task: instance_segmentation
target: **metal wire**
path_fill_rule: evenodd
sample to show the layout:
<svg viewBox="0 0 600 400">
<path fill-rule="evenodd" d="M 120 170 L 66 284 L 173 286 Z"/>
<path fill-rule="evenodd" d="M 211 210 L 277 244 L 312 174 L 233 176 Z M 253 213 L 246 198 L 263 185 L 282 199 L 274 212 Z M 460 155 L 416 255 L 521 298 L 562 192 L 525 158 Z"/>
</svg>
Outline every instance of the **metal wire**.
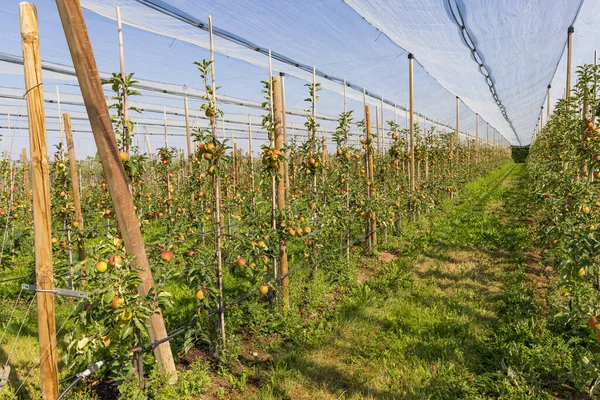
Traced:
<svg viewBox="0 0 600 400">
<path fill-rule="evenodd" d="M 352 246 L 360 241 L 364 240 L 378 231 L 387 228 L 387 225 L 382 225 L 364 235 L 357 238 L 351 242 L 340 247 L 332 250 L 315 262 L 302 265 L 289 271 L 285 274 L 267 283 L 275 283 L 279 282 L 293 273 L 306 268 L 317 266 L 332 255 Z M 192 328 L 193 324 L 197 317 L 195 317 L 187 324 L 177 329 L 162 339 L 152 341 L 141 346 L 132 349 L 131 353 L 152 349 L 161 344 L 168 341 L 174 337 L 178 336 L 186 332 Z M 202 318 L 207 319 L 232 307 L 257 294 L 259 290 L 255 290 L 242 295 L 221 308 L 216 309 Z M 111 357 L 96 363 L 90 364 L 86 370 L 78 374 L 75 379 L 60 395 L 57 399 L 62 399 L 66 394 L 70 390 L 82 379 L 90 374 L 89 370 L 90 366 L 103 365 L 115 359 L 115 357 Z M 398 218 L 393 221 L 396 222 L 401 219 Z"/>
</svg>

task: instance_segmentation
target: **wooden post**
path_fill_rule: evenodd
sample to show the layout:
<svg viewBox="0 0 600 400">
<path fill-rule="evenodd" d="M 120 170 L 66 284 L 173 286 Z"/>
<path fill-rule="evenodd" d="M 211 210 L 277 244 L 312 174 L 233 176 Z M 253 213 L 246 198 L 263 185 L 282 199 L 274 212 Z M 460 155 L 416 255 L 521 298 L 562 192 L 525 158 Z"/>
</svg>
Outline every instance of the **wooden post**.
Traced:
<svg viewBox="0 0 600 400">
<path fill-rule="evenodd" d="M 142 284 L 138 289 L 139 295 L 146 295 L 152 287 L 154 283 L 142 236 L 116 142 L 113 129 L 100 78 L 79 0 L 56 0 L 58 9 L 82 94 L 113 204 L 126 250 L 134 259 L 140 270 Z M 177 374 L 169 342 L 167 341 L 153 348 L 161 373 L 167 374 L 170 382 L 176 381 Z M 167 333 L 161 311 L 157 309 L 149 318 L 149 332 L 151 340 L 160 340 L 166 337 Z"/>
<path fill-rule="evenodd" d="M 566 98 L 570 97 L 571 93 L 571 75 L 572 53 L 572 38 L 574 31 L 574 27 L 570 26 L 568 29 L 567 52 L 567 70 L 566 75 L 567 73 L 566 80 Z"/>
<path fill-rule="evenodd" d="M 280 74 L 281 86 L 281 114 L 282 118 L 283 140 L 283 145 L 286 149 L 285 153 L 286 159 L 284 162 L 284 168 L 285 190 L 285 196 L 287 200 L 289 197 L 290 180 L 289 179 L 289 164 L 288 166 L 289 151 L 287 151 L 288 142 L 287 137 L 287 119 L 286 114 L 285 91 L 285 75 L 282 71 Z"/>
<path fill-rule="evenodd" d="M 58 359 L 56 349 L 56 333 L 54 307 L 54 294 L 48 291 L 53 290 L 50 189 L 44 106 L 37 12 L 33 4 L 22 2 L 19 7 L 26 95 L 28 114 L 28 121 L 32 162 L 34 232 L 36 276 L 36 288 L 43 291 L 38 292 L 38 327 L 40 358 L 41 386 L 43 398 L 52 400 L 58 398 Z"/>
<path fill-rule="evenodd" d="M 384 112 L 384 107 L 383 96 L 381 96 L 380 106 L 380 110 L 381 116 L 380 114 L 381 122 L 381 132 L 380 136 L 381 148 L 381 152 L 379 153 L 380 157 L 384 152 L 384 140 L 385 136 L 384 133 L 385 129 Z"/>
<path fill-rule="evenodd" d="M 456 124 L 455 122 L 456 130 L 456 139 L 455 137 L 456 143 L 457 148 L 460 142 L 459 133 L 459 114 L 460 100 L 458 96 L 456 96 Z"/>
<path fill-rule="evenodd" d="M 187 95 L 187 86 L 184 86 L 184 110 L 185 118 L 186 132 L 187 148 L 187 152 L 189 167 L 189 173 L 192 174 L 193 168 L 193 164 L 191 160 L 192 156 L 191 127 L 190 129 L 189 114 L 188 102 Z"/>
<path fill-rule="evenodd" d="M 249 113 L 248 118 L 248 137 L 249 157 L 249 161 L 250 175 L 252 195 L 252 199 L 253 211 L 256 204 L 255 182 L 254 175 L 254 161 L 252 145 L 252 125 L 251 116 Z"/>
<path fill-rule="evenodd" d="M 429 176 L 429 167 L 428 146 L 428 131 L 426 126 L 426 122 L 427 120 L 425 117 L 423 121 L 424 125 L 423 124 L 424 132 L 424 161 L 425 165 L 424 166 L 424 170 L 425 180 L 428 180 Z"/>
<path fill-rule="evenodd" d="M 280 82 L 280 77 L 275 76 L 272 78 L 273 92 L 274 118 L 274 125 L 275 131 L 274 133 L 275 149 L 279 151 L 283 150 L 282 108 L 283 103 L 282 90 Z M 284 228 L 280 225 L 285 219 L 284 215 L 286 200 L 286 187 L 284 172 L 284 163 L 280 161 L 278 165 L 277 182 L 277 206 L 279 218 L 278 227 L 280 231 Z M 287 246 L 285 236 L 281 235 L 279 243 L 280 249 L 279 255 L 280 271 L 281 275 L 287 274 L 288 270 Z M 287 276 L 282 279 L 282 285 L 284 308 L 289 310 L 289 281 Z"/>
<path fill-rule="evenodd" d="M 372 181 L 370 163 L 371 143 L 371 130 L 370 109 L 370 105 L 365 105 L 365 152 L 365 172 L 367 187 L 367 198 L 371 198 L 371 187 Z M 370 253 L 373 249 L 371 226 L 371 219 L 368 214 L 371 211 L 367 210 L 366 228 L 365 252 Z"/>
<path fill-rule="evenodd" d="M 153 157 L 151 148 L 148 135 L 146 132 L 145 138 L 149 160 L 152 161 Z"/>
<path fill-rule="evenodd" d="M 551 93 L 551 85 L 548 85 L 547 90 L 547 119 L 551 118 L 550 117 L 550 113 L 551 101 L 550 97 Z"/>
<path fill-rule="evenodd" d="M 83 219 L 81 207 L 80 195 L 75 153 L 72 134 L 72 130 L 70 116 L 68 113 L 64 113 L 63 116 L 68 151 L 70 171 L 71 179 L 72 183 L 73 199 L 75 210 L 75 220 L 77 223 L 77 228 L 79 232 L 83 229 Z M 78 242 L 78 251 L 79 261 L 86 259 L 85 252 L 84 243 L 81 238 Z"/>
<path fill-rule="evenodd" d="M 123 146 L 123 151 L 129 153 L 129 143 L 128 145 L 129 137 L 128 112 L 127 94 L 125 89 L 122 93 L 123 108 L 122 111 Z M 123 38 L 121 16 L 120 9 L 117 5 L 116 9 L 116 13 L 118 32 L 119 53 L 120 65 L 120 72 L 123 82 L 125 82 L 126 76 L 125 68 L 124 63 L 124 53 Z"/>
<path fill-rule="evenodd" d="M 414 57 L 412 53 L 408 53 L 409 65 L 409 103 L 410 111 L 409 109 L 410 119 L 409 123 L 410 127 L 410 137 L 409 141 L 410 161 L 410 190 L 413 191 L 415 190 L 415 170 L 414 147 L 414 98 L 413 75 L 413 61 Z"/>
<path fill-rule="evenodd" d="M 376 127 L 377 151 L 378 156 L 380 153 L 380 145 L 379 126 L 379 107 L 377 106 L 375 106 Z"/>
<path fill-rule="evenodd" d="M 27 153 L 25 148 L 22 149 L 23 167 L 23 175 L 26 199 L 28 206 L 31 206 L 31 187 L 29 179 L 29 166 L 27 157 Z"/>
<path fill-rule="evenodd" d="M 479 115 L 480 114 L 476 113 L 476 128 L 475 147 L 475 160 L 477 164 L 479 161 Z"/>
</svg>

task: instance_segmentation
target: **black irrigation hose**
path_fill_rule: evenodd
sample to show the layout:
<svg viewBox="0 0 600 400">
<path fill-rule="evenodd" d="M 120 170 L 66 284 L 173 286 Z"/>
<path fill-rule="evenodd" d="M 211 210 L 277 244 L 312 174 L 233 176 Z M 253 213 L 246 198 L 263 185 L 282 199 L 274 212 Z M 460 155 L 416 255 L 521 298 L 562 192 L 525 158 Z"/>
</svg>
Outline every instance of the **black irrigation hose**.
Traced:
<svg viewBox="0 0 600 400">
<path fill-rule="evenodd" d="M 350 247 L 357 243 L 366 239 L 374 233 L 387 228 L 387 225 L 384 224 L 362 236 L 358 237 L 347 245 L 342 246 L 341 248 L 332 250 L 318 260 L 312 263 L 302 265 L 289 271 L 285 274 L 269 282 L 279 282 L 293 273 L 306 268 L 314 267 L 323 262 L 333 254 Z M 174 337 L 178 336 L 186 332 L 192 328 L 193 324 L 197 317 L 194 317 L 189 323 L 161 339 L 153 341 L 132 349 L 131 352 L 137 352 L 146 350 L 151 348 L 153 349 L 157 346 L 168 341 Z M 94 372 L 107 363 L 117 358 L 113 356 L 104 360 L 94 363 L 88 365 L 84 371 L 76 375 L 75 379 L 60 395 L 57 400 L 61 400 L 77 383 Z M 254 290 L 243 295 L 237 298 L 221 308 L 215 310 L 203 317 L 205 320 L 228 309 L 257 294 L 258 290 Z M 394 222 L 398 221 L 402 218 L 396 218 Z"/>
</svg>

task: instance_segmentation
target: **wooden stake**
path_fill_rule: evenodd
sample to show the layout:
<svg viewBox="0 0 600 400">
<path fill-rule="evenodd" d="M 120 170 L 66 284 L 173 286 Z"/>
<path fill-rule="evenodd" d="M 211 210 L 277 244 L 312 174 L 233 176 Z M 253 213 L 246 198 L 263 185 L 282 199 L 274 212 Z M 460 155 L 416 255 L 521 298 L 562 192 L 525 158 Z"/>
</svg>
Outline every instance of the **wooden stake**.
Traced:
<svg viewBox="0 0 600 400">
<path fill-rule="evenodd" d="M 19 7 L 25 82 L 31 155 L 32 159 L 33 207 L 36 278 L 36 288 L 43 291 L 38 292 L 38 328 L 40 356 L 41 390 L 43 398 L 52 400 L 58 398 L 58 359 L 56 351 L 56 333 L 54 307 L 54 294 L 48 291 L 53 290 L 53 274 L 52 261 L 50 189 L 44 106 L 38 24 L 36 7 L 32 4 L 22 2 Z"/>
<path fill-rule="evenodd" d="M 547 119 L 551 118 L 550 117 L 550 107 L 551 101 L 550 97 L 551 93 L 551 85 L 548 85 L 547 90 Z"/>
<path fill-rule="evenodd" d="M 274 95 L 273 100 L 274 107 L 275 147 L 276 150 L 282 151 L 283 147 L 283 135 L 284 129 L 282 126 L 282 112 L 283 100 L 281 83 L 283 79 L 275 76 L 272 81 Z M 288 268 L 287 245 L 285 236 L 281 235 L 279 243 L 280 249 L 279 255 L 280 273 L 283 277 L 282 280 L 282 287 L 284 306 L 285 309 L 289 309 L 289 281 L 287 276 Z M 277 206 L 279 218 L 278 225 L 279 231 L 283 230 L 281 223 L 285 221 L 286 189 L 286 184 L 284 174 L 284 163 L 280 162 L 278 166 L 277 181 Z"/>
<path fill-rule="evenodd" d="M 288 144 L 287 135 L 287 120 L 286 115 L 285 92 L 285 75 L 282 71 L 280 74 L 281 84 L 281 115 L 282 119 L 283 139 L 283 146 L 287 149 Z M 289 179 L 289 167 L 288 163 L 289 155 L 289 151 L 286 150 L 285 153 L 286 159 L 284 162 L 284 168 L 285 190 L 285 196 L 287 200 L 289 197 L 289 190 L 290 186 Z"/>
<path fill-rule="evenodd" d="M 367 198 L 371 198 L 371 189 L 372 179 L 370 173 L 370 165 L 371 133 L 370 106 L 365 105 L 365 134 L 366 138 L 365 149 L 365 171 L 367 186 Z M 365 241 L 365 252 L 370 253 L 373 249 L 371 231 L 371 220 L 367 215 L 366 230 L 367 237 Z"/>
<path fill-rule="evenodd" d="M 73 141 L 70 115 L 64 112 L 63 117 L 68 151 L 70 171 L 71 179 L 72 183 L 73 199 L 75 210 L 75 220 L 77 223 L 77 228 L 79 232 L 83 229 L 83 220 L 80 197 L 79 184 L 74 146 Z M 86 258 L 83 240 L 78 240 L 78 250 L 79 262 Z"/>
<path fill-rule="evenodd" d="M 574 27 L 570 26 L 568 29 L 567 52 L 567 65 L 566 88 L 566 98 L 570 97 L 571 93 L 571 75 L 572 53 L 572 38 L 574 31 Z"/>
<path fill-rule="evenodd" d="M 379 107 L 377 106 L 375 106 L 376 127 L 377 151 L 378 156 L 380 153 L 380 139 L 379 134 L 380 136 L 379 129 Z"/>
<path fill-rule="evenodd" d="M 189 167 L 189 173 L 192 174 L 193 167 L 192 164 L 192 152 L 191 131 L 189 119 L 189 112 L 187 94 L 187 86 L 184 86 L 184 105 L 185 121 L 186 129 L 187 151 Z"/>
<path fill-rule="evenodd" d="M 142 284 L 138 289 L 139 294 L 145 296 L 152 287 L 154 283 L 142 236 L 120 157 L 106 101 L 79 0 L 56 0 L 60 16 L 91 126 L 121 232 L 127 252 L 132 256 L 139 267 Z M 161 373 L 167 375 L 170 382 L 176 381 L 177 374 L 169 342 L 167 341 L 153 348 Z M 149 333 L 152 341 L 166 338 L 167 333 L 161 311 L 157 309 L 149 318 Z"/>
<path fill-rule="evenodd" d="M 456 124 L 455 122 L 456 130 L 456 144 L 457 148 L 460 142 L 459 133 L 459 113 L 460 101 L 458 96 L 456 96 Z"/>
<path fill-rule="evenodd" d="M 410 132 L 409 148 L 410 154 L 410 190 L 413 191 L 415 190 L 415 170 L 414 147 L 414 98 L 413 75 L 413 61 L 414 57 L 412 53 L 408 53 L 409 65 L 409 104 L 410 112 L 409 110 L 410 118 L 409 124 Z"/>
<path fill-rule="evenodd" d="M 475 158 L 476 162 L 479 162 L 479 157 L 478 153 L 479 149 L 479 116 L 476 112 L 476 128 L 475 147 Z"/>
<path fill-rule="evenodd" d="M 148 156 L 150 161 L 152 161 L 153 157 L 150 143 L 149 138 L 147 132 L 145 135 L 145 139 L 147 147 Z"/>
</svg>

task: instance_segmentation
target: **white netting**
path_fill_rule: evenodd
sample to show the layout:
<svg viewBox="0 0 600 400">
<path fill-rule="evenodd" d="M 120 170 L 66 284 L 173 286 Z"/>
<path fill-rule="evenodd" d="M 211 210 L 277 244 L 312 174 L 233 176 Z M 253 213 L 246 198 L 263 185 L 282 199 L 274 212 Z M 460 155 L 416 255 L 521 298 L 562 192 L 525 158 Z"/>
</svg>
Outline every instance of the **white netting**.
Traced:
<svg viewBox="0 0 600 400">
<path fill-rule="evenodd" d="M 192 120 L 198 108 L 201 84 L 198 71 L 191 63 L 208 57 L 208 35 L 205 29 L 190 25 L 189 21 L 206 22 L 210 13 L 217 31 L 221 29 L 307 66 L 315 65 L 320 73 L 342 79 L 368 90 L 367 102 L 379 107 L 383 95 L 385 120 L 396 118 L 402 127 L 406 125 L 404 108 L 408 101 L 408 54 L 390 32 L 380 31 L 371 25 L 366 11 L 356 12 L 357 4 L 330 0 L 302 2 L 292 1 L 234 1 L 176 0 L 166 3 L 155 0 L 83 0 L 85 15 L 99 69 L 105 73 L 118 70 L 118 48 L 114 7 L 120 6 L 124 24 L 126 70 L 135 72 L 143 92 L 141 102 L 154 104 L 155 108 L 146 106 L 142 119 L 136 117 L 141 132 L 159 129 L 145 119 L 160 121 L 163 104 L 172 116 L 168 122 L 174 135 L 181 125 L 183 84 L 188 87 Z M 228 117 L 244 119 L 250 113 L 258 130 L 261 111 L 258 106 L 262 100 L 260 81 L 268 78 L 268 56 L 217 35 L 215 39 L 217 81 L 222 105 Z M 429 118 L 428 126 L 435 122 L 453 127 L 455 118 L 455 92 L 461 96 L 460 130 L 471 137 L 475 135 L 475 114 L 467 105 L 480 113 L 480 137 L 485 140 L 487 121 L 511 139 L 512 133 L 498 111 L 482 100 L 489 92 L 480 93 L 481 99 L 460 93 L 458 85 L 445 85 L 450 91 L 438 84 L 449 74 L 439 76 L 419 66 L 428 59 L 418 53 L 415 65 L 415 104 L 421 114 Z M 38 5 L 42 56 L 45 61 L 44 79 L 46 93 L 51 97 L 55 85 L 59 87 L 64 110 L 83 113 L 80 98 L 69 106 L 68 95 L 78 95 L 78 87 L 72 73 L 70 56 L 54 2 L 44 2 Z M 17 0 L 9 0 L 2 12 L 4 24 L 0 26 L 0 72 L 0 87 L 22 89 L 22 68 L 19 64 L 20 52 Z M 286 103 L 292 114 L 287 122 L 303 132 L 306 89 L 304 85 L 312 80 L 311 71 L 279 61 L 276 56 L 273 61 L 273 72 L 286 72 Z M 324 135 L 335 129 L 335 117 L 342 111 L 344 87 L 339 82 L 318 78 L 324 87 L 317 108 Z M 445 15 L 444 28 L 437 35 L 446 36 L 457 54 L 467 50 L 458 40 L 458 30 Z M 362 119 L 363 91 L 347 88 L 348 108 L 355 110 L 355 120 Z M 457 82 L 467 74 L 472 82 L 483 81 L 483 76 L 472 73 L 465 63 L 449 70 Z M 428 6 L 399 4 L 389 9 L 396 14 Z M 22 106 L 15 97 L 0 102 L 0 128 L 3 116 L 9 113 L 1 104 Z M 414 24 L 403 25 L 403 33 L 418 32 L 418 17 Z M 226 128 L 243 139 L 243 132 L 228 127 L 226 121 Z M 366 9 L 374 3 L 361 1 L 362 7 Z M 162 5 L 171 13 L 158 10 L 156 5 Z M 408 16 L 396 20 L 399 27 Z M 436 5 L 444 13 L 442 1 Z M 55 105 L 49 104 L 50 116 Z M 399 105 L 395 113 L 393 103 Z"/>
</svg>

